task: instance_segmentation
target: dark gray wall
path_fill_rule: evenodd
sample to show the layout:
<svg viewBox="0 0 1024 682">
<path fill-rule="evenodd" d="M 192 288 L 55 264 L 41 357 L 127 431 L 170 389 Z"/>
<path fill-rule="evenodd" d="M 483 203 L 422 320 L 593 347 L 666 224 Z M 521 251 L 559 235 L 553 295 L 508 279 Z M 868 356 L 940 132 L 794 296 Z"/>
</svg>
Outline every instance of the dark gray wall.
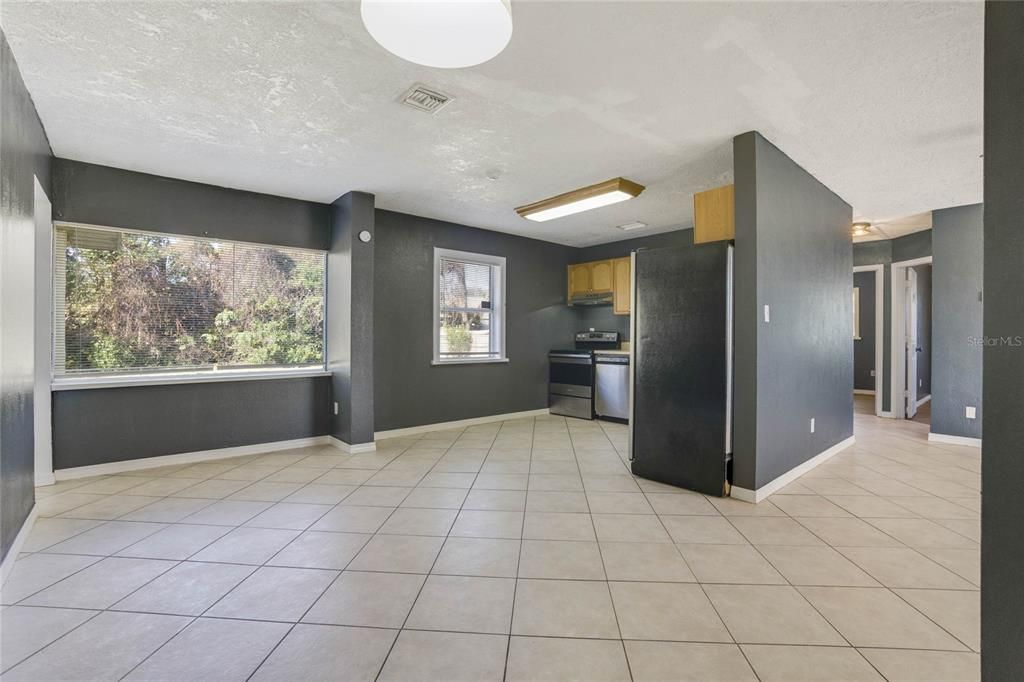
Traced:
<svg viewBox="0 0 1024 682">
<path fill-rule="evenodd" d="M 383 430 L 520 411 L 547 408 L 547 352 L 570 343 L 577 324 L 572 310 L 566 306 L 566 267 L 576 255 L 572 248 L 506 234 L 377 209 L 374 275 L 374 367 L 376 430 Z M 506 306 L 508 363 L 432 366 L 433 342 L 433 247 L 439 247 L 506 257 Z"/>
<path fill-rule="evenodd" d="M 35 235 L 34 212 L 34 177 L 38 178 L 44 189 L 50 193 L 50 148 L 43 128 L 4 34 L 0 30 L 0 176 L 3 180 L 0 195 L 0 336 L 0 467 L 0 560 L 5 556 L 34 503 L 34 433 L 33 403 L 34 361 L 34 263 Z"/>
<path fill-rule="evenodd" d="M 330 434 L 330 382 L 326 377 L 314 379 L 278 380 L 54 392 L 53 444 L 55 469 L 98 463 Z M 326 249 L 329 243 L 329 206 L 199 184 L 64 160 L 56 160 L 53 181 L 55 219 L 195 236 L 206 236 L 288 246 Z M 142 424 L 168 424 L 167 433 L 144 439 Z M 87 415 L 90 419 L 74 419 L 73 414 Z"/>
<path fill-rule="evenodd" d="M 328 434 L 329 414 L 326 408 L 330 393 L 329 377 L 300 378 L 57 391 L 53 393 L 54 467 L 60 469 L 163 455 L 294 439 Z"/>
<path fill-rule="evenodd" d="M 1024 127 L 1024 52 L 1020 43 L 1024 30 L 1024 2 L 990 2 L 986 4 L 985 31 L 984 283 L 988 294 L 984 303 L 984 334 L 990 339 L 1010 339 L 984 346 L 984 395 L 986 408 L 982 457 L 981 640 L 983 680 L 994 681 L 1021 679 L 1024 662 L 1024 591 L 1021 587 L 1021 568 L 1024 564 L 1024 506 L 1020 493 L 1024 470 L 1021 446 L 1024 441 L 1024 349 L 1015 342 L 1024 338 L 1024 193 Z"/>
<path fill-rule="evenodd" d="M 932 298 L 931 292 L 932 284 L 932 266 L 928 265 L 914 266 L 917 277 L 918 298 L 917 303 L 917 347 L 921 349 L 917 354 L 917 398 L 920 399 L 930 394 L 931 388 L 931 355 L 932 351 L 931 334 L 932 318 L 931 314 Z"/>
<path fill-rule="evenodd" d="M 332 400 L 338 403 L 338 414 L 332 417 L 331 435 L 349 444 L 368 443 L 374 440 L 374 304 L 375 214 L 373 195 L 360 192 L 349 192 L 331 204 L 331 242 L 328 257 L 327 328 L 328 350 L 327 366 L 332 373 Z M 357 237 L 361 231 L 371 232 L 371 242 L 363 243 Z"/>
<path fill-rule="evenodd" d="M 876 350 L 876 297 L 875 271 L 853 273 L 854 287 L 859 288 L 860 314 L 860 339 L 854 339 L 854 388 L 861 390 L 875 390 L 875 376 L 871 373 L 875 370 Z"/>
<path fill-rule="evenodd" d="M 736 186 L 735 302 L 736 306 L 734 484 L 753 491 L 853 434 L 852 250 L 849 233 L 853 214 L 850 206 L 755 131 L 734 138 L 734 167 Z M 771 307 L 770 323 L 763 322 L 763 305 Z M 816 418 L 816 433 L 810 433 L 810 418 Z"/>
<path fill-rule="evenodd" d="M 326 250 L 328 246 L 328 206 L 322 204 L 174 179 L 57 158 L 54 163 L 53 220 L 203 237 L 214 237 L 241 241 Z"/>
<path fill-rule="evenodd" d="M 664 233 L 577 249 L 572 262 L 577 263 L 628 256 L 635 250 L 641 248 L 657 248 L 677 246 L 693 246 L 693 228 L 688 228 Z M 573 308 L 579 330 L 593 329 L 601 331 L 618 331 L 623 342 L 630 339 L 630 315 L 614 315 L 611 306 L 582 306 Z"/>
<path fill-rule="evenodd" d="M 884 264 L 883 317 L 883 361 L 882 410 L 886 412 L 891 411 L 891 379 L 892 373 L 891 340 L 892 331 L 891 327 L 892 313 L 891 309 L 892 273 L 890 267 L 891 263 L 932 256 L 932 230 L 926 230 L 894 239 L 858 243 L 853 245 L 853 262 L 854 266 Z"/>
<path fill-rule="evenodd" d="M 932 230 L 924 230 L 890 240 L 892 247 L 892 262 L 899 262 L 921 258 L 932 255 Z"/>
<path fill-rule="evenodd" d="M 982 344 L 975 342 L 983 335 L 983 209 L 981 204 L 933 211 L 933 273 L 932 282 L 933 312 L 932 339 L 934 364 L 932 374 L 931 431 L 940 434 L 977 438 L 982 438 Z M 966 419 L 965 406 L 976 406 L 977 419 Z"/>
</svg>

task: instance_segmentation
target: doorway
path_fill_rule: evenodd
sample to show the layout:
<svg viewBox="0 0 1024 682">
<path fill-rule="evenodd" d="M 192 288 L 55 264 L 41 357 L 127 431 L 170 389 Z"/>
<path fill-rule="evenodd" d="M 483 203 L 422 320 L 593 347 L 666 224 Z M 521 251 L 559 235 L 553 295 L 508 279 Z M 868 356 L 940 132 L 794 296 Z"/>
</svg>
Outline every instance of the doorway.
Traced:
<svg viewBox="0 0 1024 682">
<path fill-rule="evenodd" d="M 867 265 L 853 267 L 854 353 L 854 400 L 855 412 L 872 413 L 877 416 L 883 416 L 882 388 L 883 382 L 884 322 L 884 265 Z"/>
<path fill-rule="evenodd" d="M 36 487 L 55 483 L 52 456 L 51 403 L 51 375 L 52 311 L 51 288 L 53 263 L 52 250 L 52 209 L 51 204 L 38 178 L 34 178 L 34 220 L 35 224 L 34 265 L 34 389 L 33 406 L 34 428 L 34 475 Z"/>
<path fill-rule="evenodd" d="M 932 330 L 932 256 L 892 264 L 892 365 L 891 388 L 893 418 L 930 422 Z"/>
</svg>

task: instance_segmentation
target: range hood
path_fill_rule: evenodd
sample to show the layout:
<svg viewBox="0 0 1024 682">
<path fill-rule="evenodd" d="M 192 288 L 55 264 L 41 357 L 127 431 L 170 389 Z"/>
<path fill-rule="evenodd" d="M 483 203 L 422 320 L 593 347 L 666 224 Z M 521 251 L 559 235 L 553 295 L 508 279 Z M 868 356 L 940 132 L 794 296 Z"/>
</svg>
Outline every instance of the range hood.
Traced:
<svg viewBox="0 0 1024 682">
<path fill-rule="evenodd" d="M 613 292 L 610 291 L 606 292 L 587 292 L 574 294 L 567 303 L 571 306 L 582 306 L 611 305 L 613 302 Z"/>
</svg>

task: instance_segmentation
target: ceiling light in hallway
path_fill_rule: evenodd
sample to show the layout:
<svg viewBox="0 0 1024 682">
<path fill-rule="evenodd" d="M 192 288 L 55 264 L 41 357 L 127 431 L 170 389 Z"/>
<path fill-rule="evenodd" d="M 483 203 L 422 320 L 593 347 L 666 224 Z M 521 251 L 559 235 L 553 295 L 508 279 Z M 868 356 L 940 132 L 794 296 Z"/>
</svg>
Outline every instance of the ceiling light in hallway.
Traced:
<svg viewBox="0 0 1024 682">
<path fill-rule="evenodd" d="M 620 177 L 611 180 L 578 189 L 514 209 L 520 216 L 536 222 L 542 222 L 593 209 L 634 198 L 644 191 L 645 186 Z"/>
<path fill-rule="evenodd" d="M 474 66 L 486 62 L 501 52 L 509 42 L 512 32 L 511 0 L 361 0 L 361 18 L 369 33 L 381 46 L 398 57 L 417 64 L 439 68 L 457 68 Z"/>
<path fill-rule="evenodd" d="M 852 224 L 851 233 L 853 237 L 860 237 L 867 236 L 871 231 L 871 223 L 867 222 L 856 222 Z"/>
</svg>

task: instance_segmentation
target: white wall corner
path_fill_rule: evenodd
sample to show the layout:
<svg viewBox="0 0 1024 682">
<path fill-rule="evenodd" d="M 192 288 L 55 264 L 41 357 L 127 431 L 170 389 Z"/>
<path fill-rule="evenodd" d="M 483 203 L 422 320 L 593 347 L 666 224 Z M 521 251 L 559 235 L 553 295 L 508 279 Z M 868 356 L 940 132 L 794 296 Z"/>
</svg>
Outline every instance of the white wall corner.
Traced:
<svg viewBox="0 0 1024 682">
<path fill-rule="evenodd" d="M 350 444 L 333 436 L 329 436 L 330 441 L 333 446 L 348 454 L 356 454 L 372 452 L 376 451 L 376 441 L 366 443 Z"/>
<path fill-rule="evenodd" d="M 12 543 L 7 554 L 0 565 L 0 586 L 4 583 L 9 575 L 18 556 L 33 527 L 38 514 L 38 506 L 34 504 Z"/>
<path fill-rule="evenodd" d="M 834 445 L 761 487 L 756 490 L 751 490 L 734 485 L 731 489 L 731 496 L 739 500 L 756 504 L 766 499 L 771 495 L 855 443 L 855 436 L 851 436 L 846 439 Z"/>
</svg>

